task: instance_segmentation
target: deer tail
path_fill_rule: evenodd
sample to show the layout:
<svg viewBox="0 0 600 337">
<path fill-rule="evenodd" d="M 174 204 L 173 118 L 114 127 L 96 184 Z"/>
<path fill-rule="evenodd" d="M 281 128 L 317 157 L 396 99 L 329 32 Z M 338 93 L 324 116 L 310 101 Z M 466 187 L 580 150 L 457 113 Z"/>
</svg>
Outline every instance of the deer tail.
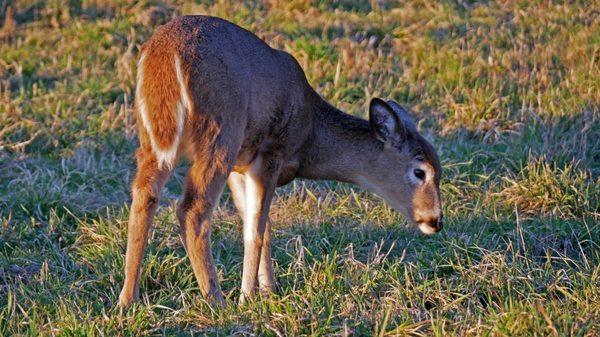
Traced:
<svg viewBox="0 0 600 337">
<path fill-rule="evenodd" d="M 185 75 L 180 58 L 176 53 L 167 53 L 163 50 L 149 50 L 143 48 L 138 64 L 136 92 L 136 107 L 138 119 L 142 123 L 141 127 L 147 134 L 154 154 L 158 163 L 158 167 L 172 169 L 176 162 L 179 148 L 184 130 L 185 120 L 192 106 Z"/>
</svg>

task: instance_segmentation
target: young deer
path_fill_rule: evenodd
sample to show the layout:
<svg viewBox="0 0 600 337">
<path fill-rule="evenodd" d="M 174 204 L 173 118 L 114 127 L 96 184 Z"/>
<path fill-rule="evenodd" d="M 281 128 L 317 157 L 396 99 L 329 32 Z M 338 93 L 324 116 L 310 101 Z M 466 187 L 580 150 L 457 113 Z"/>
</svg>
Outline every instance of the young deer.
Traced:
<svg viewBox="0 0 600 337">
<path fill-rule="evenodd" d="M 269 207 L 276 187 L 289 183 L 295 178 L 328 179 L 354 183 L 381 196 L 428 235 L 443 229 L 439 187 L 441 168 L 434 148 L 419 133 L 405 110 L 395 102 L 372 98 L 367 121 L 341 112 L 322 99 L 311 87 L 297 61 L 288 53 L 272 48 L 250 32 L 222 19 L 204 16 L 186 16 L 177 18 L 157 30 L 150 40 L 143 45 L 139 59 L 135 107 L 139 128 L 140 147 L 137 152 L 137 172 L 132 188 L 132 200 L 125 264 L 125 281 L 118 303 L 126 308 L 138 297 L 140 269 L 149 229 L 164 185 L 181 155 L 191 161 L 182 201 L 177 211 L 185 247 L 201 292 L 217 305 L 225 304 L 210 249 L 211 213 L 227 182 L 230 187 L 235 204 L 243 220 L 244 259 L 240 302 L 252 296 L 256 290 L 274 291 L 275 281 L 271 261 Z"/>
</svg>

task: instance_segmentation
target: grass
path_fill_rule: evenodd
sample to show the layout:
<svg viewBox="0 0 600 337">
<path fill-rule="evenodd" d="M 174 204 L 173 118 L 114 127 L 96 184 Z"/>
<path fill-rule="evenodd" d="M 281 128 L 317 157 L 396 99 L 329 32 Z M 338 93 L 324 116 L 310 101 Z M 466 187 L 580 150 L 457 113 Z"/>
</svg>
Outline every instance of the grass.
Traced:
<svg viewBox="0 0 600 337">
<path fill-rule="evenodd" d="M 600 50 L 599 7 L 592 1 L 533 1 L 509 2 L 420 0 L 401 4 L 391 1 L 212 1 L 193 3 L 178 1 L 7 1 L 0 2 L 0 281 L 0 335 L 215 335 L 315 335 L 600 336 Z M 132 108 L 137 47 L 151 35 L 156 26 L 173 15 L 200 13 L 222 16 L 252 30 L 274 46 L 291 52 L 304 68 L 311 83 L 333 104 L 353 114 L 365 117 L 368 100 L 374 96 L 390 97 L 411 108 L 422 131 L 438 146 L 444 168 L 442 187 L 447 225 L 440 235 L 424 237 L 377 198 L 348 184 L 299 181 L 279 190 L 270 215 L 274 229 L 274 255 L 279 294 L 238 308 L 234 303 L 239 293 L 242 257 L 240 224 L 226 191 L 214 219 L 213 250 L 229 307 L 213 311 L 201 297 L 180 240 L 174 212 L 186 169 L 183 163 L 167 187 L 149 243 L 142 276 L 141 301 L 123 315 L 114 308 L 122 282 L 130 183 L 135 169 L 133 154 L 137 143 Z"/>
</svg>

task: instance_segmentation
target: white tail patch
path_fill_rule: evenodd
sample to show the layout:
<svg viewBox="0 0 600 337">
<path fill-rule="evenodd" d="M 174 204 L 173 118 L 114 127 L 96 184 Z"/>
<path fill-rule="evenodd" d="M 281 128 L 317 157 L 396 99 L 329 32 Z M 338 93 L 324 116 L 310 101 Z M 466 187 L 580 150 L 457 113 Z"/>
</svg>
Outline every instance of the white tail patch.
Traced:
<svg viewBox="0 0 600 337">
<path fill-rule="evenodd" d="M 180 98 L 175 107 L 176 120 L 177 124 L 177 131 L 173 142 L 170 147 L 166 149 L 162 149 L 157 145 L 150 120 L 148 116 L 148 111 L 145 99 L 142 94 L 142 84 L 144 76 L 143 71 L 143 65 L 146 55 L 142 53 L 138 65 L 136 93 L 136 99 L 138 110 L 142 119 L 142 123 L 149 136 L 152 148 L 157 160 L 159 169 L 165 167 L 171 170 L 175 163 L 180 142 L 183 132 L 186 113 L 190 111 L 191 107 L 191 101 L 184 80 L 179 57 L 174 54 L 174 65 L 179 86 Z"/>
<path fill-rule="evenodd" d="M 180 90 L 181 98 L 182 102 L 185 106 L 185 108 L 189 110 L 187 111 L 191 111 L 192 105 L 184 79 L 179 56 L 175 55 L 174 58 L 175 62 L 175 66 L 177 78 Z M 182 119 L 177 121 L 182 122 L 177 126 L 180 126 L 183 131 L 183 115 Z"/>
</svg>

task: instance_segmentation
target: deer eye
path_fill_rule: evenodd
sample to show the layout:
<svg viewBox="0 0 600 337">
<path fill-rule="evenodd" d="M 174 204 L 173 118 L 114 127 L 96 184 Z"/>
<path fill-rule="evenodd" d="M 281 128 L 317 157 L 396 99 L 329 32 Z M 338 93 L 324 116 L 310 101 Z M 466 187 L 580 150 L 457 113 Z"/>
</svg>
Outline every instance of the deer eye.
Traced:
<svg viewBox="0 0 600 337">
<path fill-rule="evenodd" d="M 416 178 L 420 180 L 424 180 L 425 178 L 425 171 L 424 171 L 420 169 L 415 169 L 413 172 Z"/>
</svg>

